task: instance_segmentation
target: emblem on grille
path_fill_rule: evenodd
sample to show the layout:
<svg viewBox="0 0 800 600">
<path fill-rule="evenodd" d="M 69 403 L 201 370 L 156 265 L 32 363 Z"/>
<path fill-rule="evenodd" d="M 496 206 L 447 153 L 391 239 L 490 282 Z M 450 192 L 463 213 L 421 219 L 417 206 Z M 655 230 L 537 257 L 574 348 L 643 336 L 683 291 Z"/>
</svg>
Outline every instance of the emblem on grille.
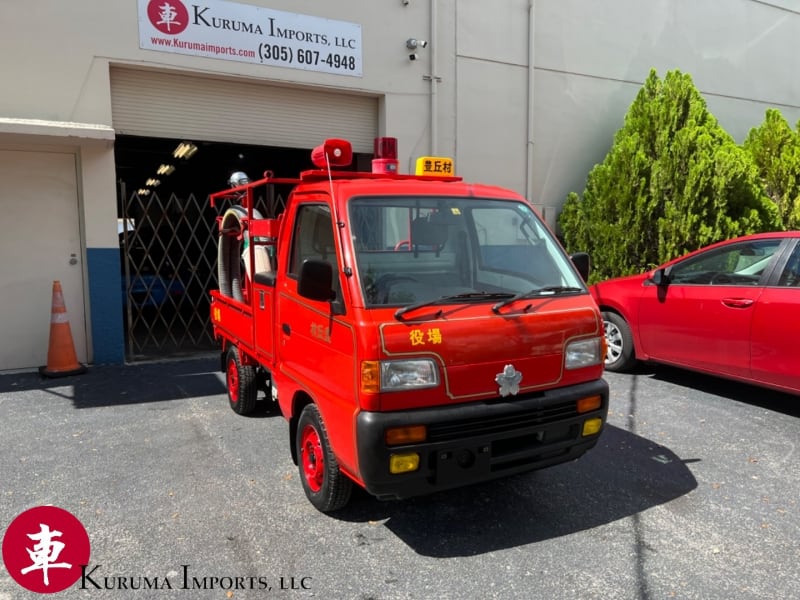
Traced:
<svg viewBox="0 0 800 600">
<path fill-rule="evenodd" d="M 519 385 L 523 375 L 515 369 L 513 365 L 509 364 L 504 367 L 503 372 L 496 375 L 495 380 L 499 386 L 499 392 L 501 396 L 515 395 L 519 393 Z"/>
</svg>

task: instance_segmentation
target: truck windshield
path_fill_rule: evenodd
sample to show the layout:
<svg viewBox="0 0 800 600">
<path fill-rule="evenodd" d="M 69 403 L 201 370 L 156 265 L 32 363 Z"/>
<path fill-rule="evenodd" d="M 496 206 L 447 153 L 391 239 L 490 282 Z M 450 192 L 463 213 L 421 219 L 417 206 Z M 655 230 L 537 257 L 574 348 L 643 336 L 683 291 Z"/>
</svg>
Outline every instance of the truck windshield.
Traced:
<svg viewBox="0 0 800 600">
<path fill-rule="evenodd" d="M 365 306 L 404 306 L 436 300 L 455 303 L 470 302 L 497 303 L 499 299 L 547 288 L 586 291 L 585 285 L 558 243 L 536 214 L 526 204 L 515 201 L 445 197 L 361 197 L 350 200 L 349 211 L 358 273 Z"/>
</svg>

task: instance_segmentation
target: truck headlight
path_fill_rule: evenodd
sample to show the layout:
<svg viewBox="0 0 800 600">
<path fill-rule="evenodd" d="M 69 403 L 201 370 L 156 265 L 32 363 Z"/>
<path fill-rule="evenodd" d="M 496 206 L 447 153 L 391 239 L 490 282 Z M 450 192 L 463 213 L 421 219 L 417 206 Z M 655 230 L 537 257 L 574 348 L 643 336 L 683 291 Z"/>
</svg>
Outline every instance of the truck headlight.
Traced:
<svg viewBox="0 0 800 600">
<path fill-rule="evenodd" d="M 417 359 L 413 360 L 380 361 L 380 391 L 395 391 L 433 387 L 439 384 L 438 371 L 435 363 L 429 359 Z"/>
<path fill-rule="evenodd" d="M 596 365 L 602 362 L 601 340 L 600 336 L 595 338 L 577 340 L 567 344 L 565 352 L 565 369 L 574 369 Z"/>
</svg>

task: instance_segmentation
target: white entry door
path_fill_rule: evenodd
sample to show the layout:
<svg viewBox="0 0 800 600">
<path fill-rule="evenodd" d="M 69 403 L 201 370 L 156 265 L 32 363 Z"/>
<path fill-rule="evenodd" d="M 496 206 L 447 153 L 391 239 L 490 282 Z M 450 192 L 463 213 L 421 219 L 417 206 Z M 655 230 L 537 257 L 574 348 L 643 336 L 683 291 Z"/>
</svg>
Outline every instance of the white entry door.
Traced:
<svg viewBox="0 0 800 600">
<path fill-rule="evenodd" d="M 75 155 L 71 153 L 0 150 L 0 219 L 3 225 L 0 229 L 0 370 L 37 368 L 46 364 L 49 339 L 53 281 L 60 280 L 78 361 L 86 362 L 87 354 L 84 289 Z"/>
</svg>

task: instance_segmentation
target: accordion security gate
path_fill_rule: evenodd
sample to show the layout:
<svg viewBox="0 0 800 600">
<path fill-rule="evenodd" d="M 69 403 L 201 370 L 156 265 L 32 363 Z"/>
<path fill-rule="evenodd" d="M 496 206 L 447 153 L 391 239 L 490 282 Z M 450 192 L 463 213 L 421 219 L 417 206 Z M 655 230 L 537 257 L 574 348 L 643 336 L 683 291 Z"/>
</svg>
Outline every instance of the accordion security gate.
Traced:
<svg viewBox="0 0 800 600">
<path fill-rule="evenodd" d="M 216 268 L 218 235 L 216 218 L 226 207 L 211 208 L 207 196 L 199 198 L 192 194 L 185 197 L 170 196 L 126 194 L 123 186 L 120 197 L 124 198 L 119 230 L 122 273 L 122 300 L 125 325 L 126 360 L 130 362 L 172 357 L 182 357 L 211 352 L 217 348 L 210 324 L 210 290 L 217 288 L 217 272 Z M 270 185 L 256 204 L 262 214 L 275 214 L 283 210 L 283 199 Z"/>
</svg>

